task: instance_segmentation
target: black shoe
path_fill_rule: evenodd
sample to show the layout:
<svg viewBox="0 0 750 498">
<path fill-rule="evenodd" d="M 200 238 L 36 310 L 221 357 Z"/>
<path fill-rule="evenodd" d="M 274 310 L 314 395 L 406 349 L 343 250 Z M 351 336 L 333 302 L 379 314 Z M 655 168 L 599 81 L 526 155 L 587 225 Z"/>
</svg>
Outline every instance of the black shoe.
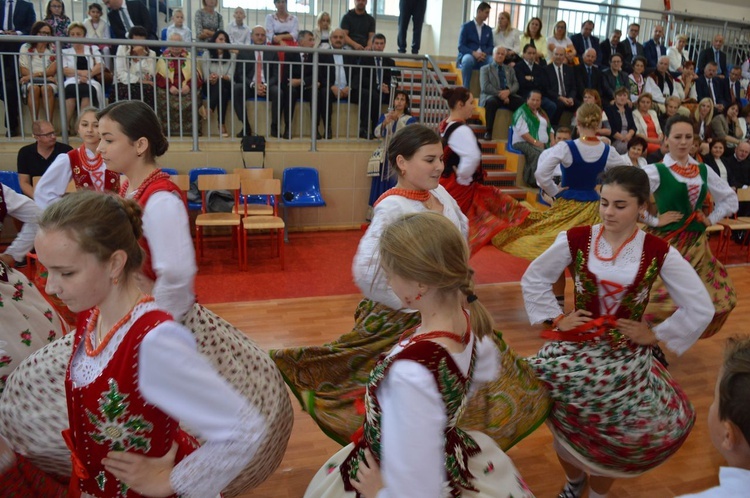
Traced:
<svg viewBox="0 0 750 498">
<path fill-rule="evenodd" d="M 288 130 L 284 130 L 281 136 L 282 139 L 291 139 L 291 135 L 292 134 L 288 133 Z"/>
<path fill-rule="evenodd" d="M 316 138 L 317 140 L 321 140 L 323 138 L 320 132 L 316 132 Z"/>
<path fill-rule="evenodd" d="M 376 137 L 374 133 L 370 133 L 369 137 L 367 138 L 370 140 L 375 140 L 379 138 L 377 137 Z"/>
<path fill-rule="evenodd" d="M 272 137 L 278 137 L 278 129 L 277 125 L 272 125 L 271 128 L 271 133 L 270 133 Z"/>
<path fill-rule="evenodd" d="M 490 132 L 485 132 L 483 136 L 483 139 L 486 140 L 492 140 L 492 133 Z"/>
<path fill-rule="evenodd" d="M 359 133 L 359 138 L 364 139 L 368 139 L 368 134 L 366 130 L 360 130 Z"/>
<path fill-rule="evenodd" d="M 332 130 L 331 131 L 330 129 L 326 131 L 325 138 L 328 139 L 332 139 L 333 135 Z"/>
</svg>

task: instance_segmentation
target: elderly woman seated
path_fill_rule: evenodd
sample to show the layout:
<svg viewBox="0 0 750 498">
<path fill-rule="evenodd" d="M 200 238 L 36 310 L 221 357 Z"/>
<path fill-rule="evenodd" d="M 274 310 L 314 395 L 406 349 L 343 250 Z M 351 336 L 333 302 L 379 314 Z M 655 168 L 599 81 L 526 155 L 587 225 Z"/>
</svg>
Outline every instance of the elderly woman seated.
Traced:
<svg viewBox="0 0 750 498">
<path fill-rule="evenodd" d="M 197 81 L 191 81 L 191 68 L 190 54 L 186 47 L 170 46 L 163 52 L 156 65 L 157 104 L 157 112 L 165 133 L 171 136 L 192 134 L 193 130 L 192 110 L 193 104 L 191 90 L 191 85 L 195 84 L 199 90 L 202 83 L 202 77 L 200 71 L 196 67 Z M 182 42 L 182 36 L 174 32 L 167 41 L 174 42 Z M 197 100 L 196 105 L 200 106 L 200 92 L 196 92 Z"/>
</svg>

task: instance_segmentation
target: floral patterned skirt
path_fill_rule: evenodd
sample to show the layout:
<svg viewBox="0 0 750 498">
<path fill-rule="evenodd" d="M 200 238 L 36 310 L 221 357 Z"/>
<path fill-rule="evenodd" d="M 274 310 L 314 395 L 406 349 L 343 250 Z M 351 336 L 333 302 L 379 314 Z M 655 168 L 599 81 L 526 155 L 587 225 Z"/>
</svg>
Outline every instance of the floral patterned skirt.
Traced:
<svg viewBox="0 0 750 498">
<path fill-rule="evenodd" d="M 611 477 L 626 477 L 638 475 L 661 464 L 680 447 L 687 437 L 695 422 L 695 411 L 685 394 L 658 360 L 653 359 L 650 348 L 637 346 L 625 340 L 617 342 L 606 335 L 591 341 L 583 342 L 556 341 L 545 344 L 535 357 L 529 358 L 529 363 L 541 380 L 547 384 L 553 404 L 548 423 L 559 445 L 576 460 L 576 464 L 594 474 Z"/>
<path fill-rule="evenodd" d="M 226 497 L 236 496 L 258 485 L 274 472 L 284 455 L 293 424 L 293 410 L 283 379 L 266 352 L 261 349 L 241 331 L 199 304 L 195 304 L 182 322 L 193 332 L 199 350 L 231 385 L 262 413 L 266 420 L 265 439 L 257 453 L 242 473 L 232 481 L 224 491 Z M 69 334 L 38 351 L 21 364 L 9 380 L 6 394 L 0 402 L 0 432 L 39 469 L 55 476 L 66 477 L 71 475 L 70 454 L 60 434 L 68 425 L 64 380 L 73 345 L 73 334 Z"/>
<path fill-rule="evenodd" d="M 461 494 L 462 498 L 533 498 L 534 496 L 519 474 L 510 458 L 501 450 L 489 436 L 477 431 L 472 431 L 468 433 L 480 447 L 481 451 L 469 459 L 468 469 L 474 477 L 472 484 L 479 492 L 463 490 Z M 352 443 L 339 451 L 324 464 L 314 476 L 305 493 L 304 498 L 326 498 L 355 497 L 355 493 L 345 491 L 339 468 L 339 466 L 354 448 Z M 445 491 L 439 498 L 450 498 L 450 489 L 446 480 Z M 408 491 L 399 489 L 396 494 L 401 493 L 400 496 L 408 496 Z"/>
<path fill-rule="evenodd" d="M 531 212 L 523 224 L 504 230 L 493 237 L 492 242 L 497 248 L 511 255 L 530 260 L 534 260 L 550 247 L 560 232 L 579 226 L 592 225 L 600 223 L 599 202 L 583 202 L 561 198 L 556 200 L 549 210 L 542 212 Z"/>
<path fill-rule="evenodd" d="M 293 393 L 326 435 L 343 445 L 347 445 L 352 435 L 363 425 L 364 415 L 358 405 L 363 398 L 370 372 L 380 357 L 392 349 L 403 332 L 420 322 L 419 314 L 401 312 L 364 298 L 355 312 L 355 324 L 352 331 L 323 346 L 281 349 L 271 351 L 271 355 Z M 504 342 L 500 333 L 496 332 L 494 339 L 500 355 L 501 375 L 496 381 L 485 385 L 474 394 L 458 425 L 462 428 L 482 431 L 492 437 L 503 450 L 507 450 L 534 430 L 544 421 L 549 410 L 549 401 L 546 391 L 524 360 L 518 358 Z"/>
<path fill-rule="evenodd" d="M 713 256 L 708 244 L 708 239 L 705 233 L 691 232 L 686 231 L 671 240 L 670 244 L 676 248 L 691 265 L 704 283 L 715 308 L 714 317 L 700 338 L 707 338 L 712 336 L 720 330 L 737 303 L 737 298 L 733 284 L 723 264 Z M 656 324 L 660 323 L 676 311 L 677 307 L 669 296 L 663 282 L 659 277 L 652 287 L 649 303 L 644 313 L 644 319 Z M 658 236 L 664 235 L 653 232 Z"/>
</svg>

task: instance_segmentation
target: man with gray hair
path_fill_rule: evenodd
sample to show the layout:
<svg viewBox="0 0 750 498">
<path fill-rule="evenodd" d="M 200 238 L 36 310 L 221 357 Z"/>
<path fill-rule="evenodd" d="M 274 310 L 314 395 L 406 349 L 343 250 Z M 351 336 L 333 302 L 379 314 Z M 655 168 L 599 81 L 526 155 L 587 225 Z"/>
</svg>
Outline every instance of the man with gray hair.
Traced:
<svg viewBox="0 0 750 498">
<path fill-rule="evenodd" d="M 584 90 L 589 89 L 596 90 L 601 97 L 602 91 L 602 74 L 600 69 L 595 66 L 596 59 L 597 55 L 595 49 L 587 49 L 581 58 L 581 64 L 574 67 L 574 73 L 576 84 L 579 103 L 582 102 Z"/>
<path fill-rule="evenodd" d="M 620 42 L 622 34 L 621 29 L 614 29 L 609 39 L 604 40 L 600 45 L 601 60 L 599 66 L 602 67 L 608 67 L 610 64 L 610 57 L 616 53 L 622 56 L 623 54 L 623 48 Z"/>
<path fill-rule="evenodd" d="M 478 104 L 486 109 L 486 131 L 483 139 L 491 140 L 497 110 L 503 108 L 514 111 L 523 104 L 523 99 L 517 94 L 519 87 L 515 72 L 512 68 L 504 64 L 507 53 L 507 49 L 501 46 L 495 46 L 493 50 L 493 57 L 490 64 L 480 68 L 480 83 L 481 91 Z"/>
</svg>

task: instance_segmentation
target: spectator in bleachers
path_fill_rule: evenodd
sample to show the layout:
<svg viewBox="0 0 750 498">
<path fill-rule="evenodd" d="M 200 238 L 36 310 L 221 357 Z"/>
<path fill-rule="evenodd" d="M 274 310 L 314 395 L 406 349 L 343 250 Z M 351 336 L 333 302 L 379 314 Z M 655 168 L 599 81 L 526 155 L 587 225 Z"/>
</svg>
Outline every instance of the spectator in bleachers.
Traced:
<svg viewBox="0 0 750 498">
<path fill-rule="evenodd" d="M 341 19 L 340 28 L 344 31 L 345 37 L 345 44 L 355 50 L 370 50 L 373 37 L 376 31 L 376 22 L 373 16 L 366 12 L 367 0 L 355 0 L 355 8 L 348 11 Z"/>
<path fill-rule="evenodd" d="M 265 21 L 266 36 L 269 43 L 275 45 L 295 45 L 299 30 L 299 25 L 297 17 L 287 11 L 287 0 L 274 0 L 274 4 L 276 8 L 276 12 L 266 16 Z"/>
<path fill-rule="evenodd" d="M 741 82 L 742 76 L 742 68 L 739 66 L 733 66 L 729 73 L 729 78 L 727 79 L 728 97 L 727 101 L 730 103 L 738 103 L 742 108 L 742 101 L 743 95 Z"/>
<path fill-rule="evenodd" d="M 182 40 L 188 42 L 193 42 L 193 37 L 192 32 L 189 28 L 185 26 L 185 16 L 183 11 L 181 8 L 173 9 L 172 16 L 172 22 L 166 29 L 166 38 L 167 40 L 171 39 L 171 35 L 176 33 L 180 35 Z"/>
<path fill-rule="evenodd" d="M 687 36 L 683 34 L 679 34 L 675 38 L 672 46 L 667 49 L 667 55 L 669 58 L 669 71 L 673 73 L 674 76 L 682 75 L 684 71 L 684 65 L 689 59 L 688 51 L 686 50 L 687 40 Z"/>
<path fill-rule="evenodd" d="M 623 62 L 623 56 L 619 53 L 613 53 L 609 59 L 609 68 L 602 70 L 602 95 L 605 106 L 613 104 L 615 99 L 615 92 L 620 88 L 627 88 L 629 97 L 629 88 L 628 75 L 622 70 Z"/>
<path fill-rule="evenodd" d="M 695 83 L 698 77 L 695 71 L 695 65 L 694 61 L 689 60 L 684 63 L 682 74 L 678 80 L 682 87 L 685 97 L 682 104 L 691 104 L 686 106 L 692 111 L 696 109 L 698 100 L 696 87 Z"/>
<path fill-rule="evenodd" d="M 359 68 L 355 68 L 353 76 L 352 95 L 351 100 L 359 102 L 359 138 L 375 139 L 374 129 L 380 114 L 381 104 L 389 104 L 392 69 L 395 65 L 395 61 L 388 57 L 361 57 L 359 61 Z M 376 52 L 384 52 L 386 45 L 386 38 L 383 34 L 379 33 L 372 38 L 372 50 Z"/>
<path fill-rule="evenodd" d="M 601 70 L 596 65 L 597 52 L 591 48 L 582 53 L 582 63 L 573 68 L 573 72 L 575 77 L 577 93 L 582 99 L 584 94 L 584 89 L 595 89 L 600 96 L 602 92 L 603 81 Z"/>
<path fill-rule="evenodd" d="M 267 99 L 270 103 L 271 123 L 270 136 L 278 136 L 278 119 L 282 111 L 279 90 L 279 73 L 278 56 L 275 52 L 256 50 L 241 50 L 237 56 L 238 70 L 234 70 L 234 87 L 233 108 L 239 120 L 244 123 L 243 129 L 238 132 L 236 136 L 251 135 L 252 131 L 247 113 L 246 100 L 260 98 Z M 251 43 L 250 47 L 267 45 L 266 31 L 263 26 L 257 25 L 251 31 Z"/>
<path fill-rule="evenodd" d="M 110 27 L 108 22 L 102 18 L 103 12 L 102 6 L 97 3 L 92 3 L 88 5 L 88 18 L 83 23 L 87 30 L 87 38 L 98 39 L 110 39 Z M 111 53 L 110 46 L 106 44 L 100 44 L 98 47 L 104 58 L 105 64 L 109 64 L 108 60 Z"/>
<path fill-rule="evenodd" d="M 542 98 L 541 92 L 533 89 L 529 94 L 525 104 L 516 110 L 513 116 L 513 138 L 512 145 L 523 153 L 525 158 L 525 164 L 523 174 L 524 181 L 531 187 L 537 187 L 535 176 L 539 155 L 549 146 L 554 145 L 553 132 L 549 118 L 541 108 Z"/>
<path fill-rule="evenodd" d="M 643 155 L 643 153 L 646 149 L 647 143 L 641 136 L 633 136 L 627 144 L 627 149 L 626 153 L 621 154 L 623 157 L 630 161 L 632 165 L 641 168 L 647 165 L 648 163 L 647 159 Z"/>
<path fill-rule="evenodd" d="M 71 20 L 65 13 L 65 7 L 62 0 L 49 0 L 46 7 L 44 21 L 53 29 L 53 36 L 60 37 L 67 37 Z"/>
<path fill-rule="evenodd" d="M 234 79 L 236 59 L 237 54 L 233 51 L 216 48 L 211 48 L 203 52 L 201 63 L 201 72 L 207 85 L 207 92 L 208 106 L 204 105 L 199 108 L 199 113 L 204 120 L 210 120 L 210 113 L 218 107 L 218 120 L 222 137 L 229 137 L 225 122 L 227 108 L 232 95 L 232 83 Z M 209 43 L 228 44 L 230 39 L 228 34 L 222 30 L 217 30 Z M 235 100 L 242 100 L 239 96 Z"/>
<path fill-rule="evenodd" d="M 520 56 L 522 47 L 520 39 L 522 34 L 519 30 L 512 26 L 509 12 L 503 11 L 499 13 L 494 38 L 494 44 L 495 48 L 502 47 L 507 50 L 505 58 L 506 62 L 511 63 L 517 62 Z"/>
<path fill-rule="evenodd" d="M 644 74 L 647 62 L 644 56 L 637 56 L 634 60 L 631 67 L 632 71 L 628 78 L 629 78 L 629 87 L 632 102 L 636 102 L 641 94 L 645 91 L 646 81 Z"/>
<path fill-rule="evenodd" d="M 139 0 L 102 0 L 103 4 L 108 7 L 108 20 L 110 25 L 111 37 L 117 39 L 126 39 L 126 35 L 133 26 L 141 26 L 145 28 L 148 34 L 148 39 L 157 40 L 155 29 L 149 12 L 145 3 Z"/>
<path fill-rule="evenodd" d="M 507 109 L 513 112 L 525 102 L 518 94 L 519 86 L 514 69 L 504 63 L 508 52 L 505 47 L 498 45 L 493 48 L 493 59 L 490 64 L 480 69 L 480 84 L 481 92 L 478 104 L 486 109 L 486 131 L 483 138 L 490 141 L 497 111 L 502 108 Z"/>
<path fill-rule="evenodd" d="M 722 50 L 724 43 L 724 37 L 720 34 L 716 34 L 713 39 L 712 46 L 708 47 L 700 52 L 698 60 L 697 72 L 700 75 L 704 74 L 705 68 L 709 62 L 713 62 L 716 66 L 716 76 L 722 79 L 728 74 L 727 65 L 727 54 Z"/>
<path fill-rule="evenodd" d="M 707 97 L 700 100 L 698 106 L 695 110 L 693 115 L 694 125 L 694 134 L 701 139 L 701 154 L 705 156 L 708 152 L 713 138 L 713 133 L 711 125 L 714 115 L 714 107 L 713 100 Z"/>
<path fill-rule="evenodd" d="M 664 104 L 664 112 L 659 115 L 659 119 L 662 129 L 665 129 L 667 120 L 680 112 L 681 103 L 681 99 L 675 95 L 666 97 Z M 686 111 L 684 115 L 689 115 L 689 111 L 686 110 L 688 109 L 682 108 Z"/>
<path fill-rule="evenodd" d="M 223 30 L 224 28 L 222 15 L 215 10 L 219 0 L 202 0 L 203 7 L 195 12 L 194 16 L 195 34 L 198 41 L 209 41 L 217 30 Z"/>
<path fill-rule="evenodd" d="M 723 157 L 728 172 L 729 186 L 736 190 L 750 187 L 750 143 L 744 140 L 734 149 L 734 153 L 727 156 L 726 153 Z M 737 214 L 740 216 L 746 216 L 750 215 L 750 202 L 740 202 Z"/>
<path fill-rule="evenodd" d="M 57 63 L 54 53 L 54 47 L 48 43 L 37 43 L 33 45 L 26 43 L 20 48 L 19 67 L 21 76 L 20 80 L 22 95 L 26 95 L 31 114 L 33 120 L 39 120 L 41 109 L 45 110 L 44 117 L 48 122 L 53 120 L 55 109 L 55 95 L 57 91 Z M 35 22 L 31 30 L 31 36 L 51 36 L 52 28 L 42 21 Z"/>
<path fill-rule="evenodd" d="M 607 115 L 603 109 L 601 97 L 597 90 L 589 88 L 582 90 L 582 95 L 583 95 L 581 104 L 585 104 L 588 103 L 597 105 L 602 111 L 600 127 L 595 130 L 597 137 L 603 142 L 607 144 L 611 144 L 611 140 L 612 130 Z M 576 126 L 577 126 L 577 118 L 575 115 L 572 120 L 571 125 L 576 131 L 575 137 L 578 137 Z"/>
<path fill-rule="evenodd" d="M 143 45 L 120 45 L 117 49 L 115 64 L 115 74 L 116 82 L 115 89 L 110 95 L 110 102 L 122 100 L 141 100 L 155 110 L 155 90 L 156 64 L 156 55 L 154 51 Z M 128 37 L 132 40 L 146 40 L 148 35 L 146 29 L 140 26 L 134 26 L 129 32 Z"/>
<path fill-rule="evenodd" d="M 316 27 L 313 31 L 314 41 L 314 48 L 329 49 L 331 48 L 329 41 L 331 25 L 331 17 L 329 13 L 325 11 L 321 11 L 316 18 Z"/>
<path fill-rule="evenodd" d="M 476 15 L 474 19 L 462 25 L 459 35 L 458 44 L 458 57 L 457 61 L 462 73 L 462 83 L 465 88 L 470 89 L 472 74 L 474 69 L 479 69 L 488 63 L 491 56 L 491 52 L 493 48 L 493 40 L 492 29 L 486 23 L 491 9 L 489 4 L 485 2 L 481 2 L 476 9 Z"/>
<path fill-rule="evenodd" d="M 22 44 L 17 42 L 10 42 L 0 41 L 0 60 L 2 60 L 2 68 L 4 76 L 4 81 L 0 83 L 0 101 L 3 101 L 5 106 L 6 136 L 16 136 L 20 134 L 19 125 L 19 119 L 20 111 L 18 103 L 19 79 L 17 74 L 18 70 L 17 54 Z M 19 0 L 13 3 L 12 16 L 8 16 L 6 10 L 12 10 L 6 0 L 1 0 L 0 5 L 0 35 L 28 35 L 36 19 L 33 5 L 29 1 Z"/>
<path fill-rule="evenodd" d="M 612 132 L 611 134 L 612 146 L 621 154 L 625 154 L 629 149 L 629 142 L 634 138 L 636 131 L 636 127 L 632 112 L 629 91 L 626 87 L 622 86 L 615 90 L 615 95 L 614 104 L 605 108 Z M 643 148 L 645 151 L 646 145 L 644 140 Z"/>
<path fill-rule="evenodd" d="M 574 69 L 565 63 L 565 48 L 558 46 L 553 51 L 552 62 L 544 68 L 545 75 L 543 88 L 547 99 L 555 105 L 554 109 L 545 108 L 552 121 L 552 125 L 557 125 L 564 111 L 575 113 L 579 97 L 575 80 Z"/>
<path fill-rule="evenodd" d="M 644 55 L 647 61 L 647 69 L 650 70 L 656 67 L 660 57 L 667 55 L 667 50 L 664 44 L 664 27 L 661 25 L 656 25 L 653 29 L 653 33 L 652 38 L 647 41 L 643 44 Z"/>
<path fill-rule="evenodd" d="M 711 126 L 714 138 L 723 139 L 726 144 L 726 148 L 725 155 L 730 155 L 738 144 L 744 139 L 747 130 L 747 126 L 744 119 L 740 122 L 739 114 L 740 108 L 736 102 L 727 105 L 723 113 L 714 116 L 711 122 Z"/>
<path fill-rule="evenodd" d="M 573 43 L 567 35 L 567 26 L 565 21 L 561 20 L 555 24 L 552 35 L 547 38 L 548 60 L 551 60 L 555 47 L 561 47 L 567 51 L 568 47 L 573 47 Z"/>
<path fill-rule="evenodd" d="M 64 94 L 68 121 L 76 115 L 76 104 L 80 110 L 91 106 L 96 107 L 104 104 L 104 93 L 101 83 L 93 77 L 102 71 L 102 61 L 98 46 L 79 43 L 72 43 L 70 48 L 62 50 L 63 63 L 63 72 L 66 78 L 64 82 Z M 71 23 L 68 29 L 70 38 L 84 39 L 86 35 L 86 28 L 80 23 Z M 69 123 L 63 123 L 64 127 Z M 71 125 L 69 129 L 75 129 Z"/>
<path fill-rule="evenodd" d="M 593 21 L 587 20 L 582 24 L 580 33 L 573 34 L 570 38 L 572 43 L 578 54 L 584 54 L 586 50 L 591 49 L 595 50 L 595 63 L 597 66 L 601 66 L 602 55 L 599 38 L 593 35 L 592 34 L 595 26 Z"/>
<path fill-rule="evenodd" d="M 731 186 L 734 183 L 731 177 L 731 173 L 724 162 L 725 161 L 724 154 L 726 150 L 726 143 L 721 139 L 714 139 L 710 148 L 710 154 L 704 156 L 704 163 L 708 166 L 727 183 Z"/>
<path fill-rule="evenodd" d="M 645 58 L 643 45 L 637 41 L 640 30 L 640 24 L 636 23 L 631 23 L 628 27 L 628 35 L 622 43 L 623 54 L 624 58 L 623 63 L 623 67 L 626 72 L 632 73 L 636 57 L 644 57 L 644 70 L 646 61 Z"/>
<path fill-rule="evenodd" d="M 668 97 L 674 96 L 679 98 L 680 102 L 684 99 L 684 94 L 682 86 L 675 82 L 669 71 L 669 57 L 665 55 L 659 58 L 655 68 L 646 79 L 646 83 L 645 92 L 651 93 L 655 106 L 660 114 L 665 112 L 665 104 Z"/>
<path fill-rule="evenodd" d="M 285 60 L 289 73 L 289 80 L 282 82 L 283 95 L 282 106 L 286 124 L 281 138 L 291 138 L 293 117 L 297 103 L 301 101 L 312 102 L 313 92 L 317 92 L 318 106 L 318 117 L 316 129 L 320 122 L 325 120 L 325 108 L 324 103 L 328 89 L 325 78 L 327 73 L 324 69 L 327 64 L 333 64 L 333 57 L 329 54 L 319 53 L 319 81 L 313 81 L 313 74 L 312 53 L 288 53 Z M 315 46 L 315 38 L 312 32 L 305 30 L 301 30 L 297 40 L 300 47 L 311 49 Z"/>
<path fill-rule="evenodd" d="M 356 60 L 355 56 L 332 55 L 333 62 L 326 66 L 321 65 L 320 71 L 324 73 L 322 80 L 328 84 L 328 90 L 324 102 L 320 102 L 319 106 L 325 104 L 326 112 L 326 122 L 325 126 L 326 130 L 326 138 L 332 138 L 332 110 L 334 101 L 347 100 L 350 98 L 353 73 L 352 69 L 356 64 Z M 344 29 L 338 28 L 333 31 L 330 36 L 330 42 L 333 49 L 340 50 L 344 48 L 346 36 Z"/>
<path fill-rule="evenodd" d="M 17 157 L 17 169 L 20 187 L 25 195 L 33 199 L 33 178 L 42 176 L 59 154 L 67 153 L 73 148 L 66 144 L 56 141 L 56 134 L 53 126 L 49 121 L 39 120 L 32 123 L 32 135 L 36 141 L 19 149 Z"/>
<path fill-rule="evenodd" d="M 234 12 L 233 16 L 234 20 L 229 25 L 227 32 L 231 43 L 236 44 L 248 45 L 251 44 L 251 29 L 245 24 L 246 14 L 244 8 L 240 7 L 237 7 Z"/>
<path fill-rule="evenodd" d="M 620 42 L 622 34 L 621 30 L 615 28 L 609 38 L 605 40 L 601 43 L 600 48 L 601 60 L 600 67 L 609 67 L 611 57 L 615 54 L 619 54 L 622 60 L 624 52 L 622 43 Z"/>
<path fill-rule="evenodd" d="M 157 61 L 156 70 L 157 98 L 157 113 L 165 133 L 173 136 L 188 135 L 192 134 L 193 125 L 192 112 L 191 83 L 192 71 L 189 51 L 182 47 L 167 47 Z M 200 89 L 202 82 L 202 78 L 199 68 L 196 68 L 197 77 L 196 86 Z M 183 41 L 178 33 L 173 33 L 168 41 L 177 42 Z M 200 91 L 197 91 L 198 99 L 200 101 Z M 198 100 L 195 105 L 201 105 Z"/>
<path fill-rule="evenodd" d="M 516 78 L 519 84 L 519 89 L 518 94 L 525 100 L 532 89 L 543 90 L 545 77 L 543 67 L 537 63 L 537 50 L 530 44 L 523 46 L 522 59 L 513 67 L 516 74 Z"/>
<path fill-rule="evenodd" d="M 650 154 L 657 151 L 661 146 L 664 136 L 656 112 L 652 108 L 652 97 L 650 93 L 645 92 L 638 96 L 636 109 L 633 112 L 633 116 L 636 126 L 636 135 L 640 136 L 646 140 L 647 144 L 647 153 Z"/>
<path fill-rule="evenodd" d="M 750 104 L 743 107 L 740 111 L 740 122 L 744 124 L 745 129 L 745 133 L 744 140 L 746 141 L 750 141 Z"/>
<path fill-rule="evenodd" d="M 398 53 L 406 53 L 407 37 L 407 32 L 410 19 L 412 20 L 413 30 L 411 52 L 413 54 L 418 54 L 421 46 L 421 34 L 427 6 L 427 0 L 400 0 L 399 5 L 398 35 L 397 39 L 398 49 Z"/>
<path fill-rule="evenodd" d="M 712 60 L 707 63 L 703 69 L 703 74 L 699 76 L 695 83 L 697 96 L 699 100 L 708 97 L 713 101 L 714 106 L 721 114 L 728 103 L 728 88 L 725 82 L 717 76 L 718 65 Z"/>
<path fill-rule="evenodd" d="M 543 35 L 542 28 L 543 27 L 541 19 L 537 17 L 533 17 L 529 21 L 523 34 L 520 38 L 520 45 L 522 49 L 527 45 L 531 45 L 535 50 L 536 58 L 536 62 L 539 63 L 546 60 L 548 51 L 547 46 L 546 39 Z"/>
</svg>

